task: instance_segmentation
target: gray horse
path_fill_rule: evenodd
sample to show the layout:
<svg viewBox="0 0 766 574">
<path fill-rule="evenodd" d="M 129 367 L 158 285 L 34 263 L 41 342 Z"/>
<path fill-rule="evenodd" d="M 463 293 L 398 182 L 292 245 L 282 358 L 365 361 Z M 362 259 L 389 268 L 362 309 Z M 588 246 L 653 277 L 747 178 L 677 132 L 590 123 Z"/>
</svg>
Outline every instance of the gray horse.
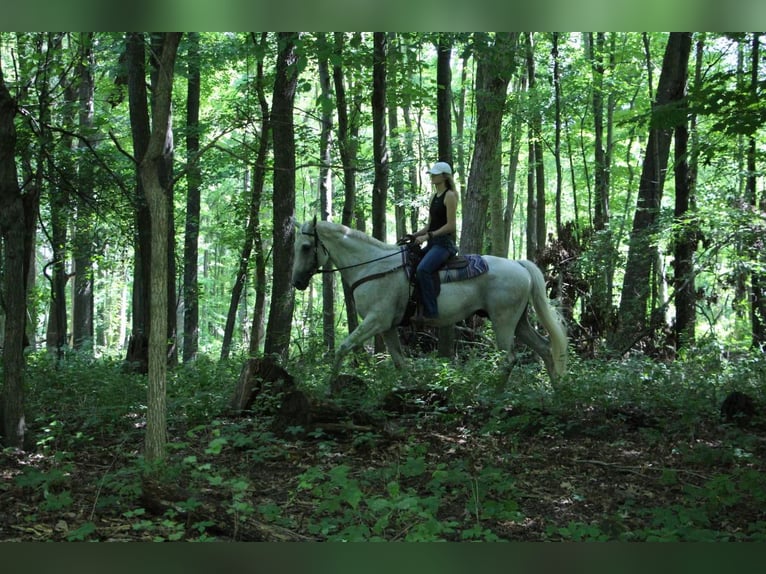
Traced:
<svg viewBox="0 0 766 574">
<path fill-rule="evenodd" d="M 338 373 L 342 362 L 349 351 L 380 333 L 397 368 L 404 365 L 397 329 L 404 315 L 409 298 L 409 281 L 403 269 L 400 246 L 387 244 L 353 229 L 335 223 L 313 220 L 299 226 L 295 237 L 292 282 L 299 291 L 307 288 L 310 278 L 330 260 L 337 269 L 346 283 L 352 287 L 357 310 L 363 321 L 341 344 L 336 352 L 332 372 L 333 379 Z M 435 326 L 445 326 L 459 322 L 478 312 L 485 312 L 493 323 L 498 348 L 507 353 L 507 369 L 504 380 L 508 377 L 514 360 L 513 347 L 516 336 L 541 357 L 552 380 L 556 380 L 566 372 L 567 337 L 563 320 L 547 298 L 543 274 L 535 264 L 526 260 L 513 260 L 485 255 L 489 270 L 476 278 L 443 284 L 438 298 L 439 320 Z M 527 316 L 527 308 L 530 301 L 549 338 L 545 338 L 530 326 Z"/>
</svg>

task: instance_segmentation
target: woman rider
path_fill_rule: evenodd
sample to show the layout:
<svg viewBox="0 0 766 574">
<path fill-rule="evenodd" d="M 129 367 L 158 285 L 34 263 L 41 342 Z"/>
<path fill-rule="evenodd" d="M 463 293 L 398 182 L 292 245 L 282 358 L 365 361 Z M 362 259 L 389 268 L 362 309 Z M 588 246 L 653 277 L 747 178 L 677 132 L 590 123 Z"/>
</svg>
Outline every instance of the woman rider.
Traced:
<svg viewBox="0 0 766 574">
<path fill-rule="evenodd" d="M 450 165 L 445 162 L 437 162 L 428 171 L 435 193 L 431 201 L 427 225 L 414 234 L 416 245 L 428 242 L 424 255 L 417 268 L 416 279 L 419 288 L 422 305 L 422 320 L 426 323 L 432 322 L 438 318 L 436 273 L 448 258 L 457 254 L 455 239 L 456 235 L 456 218 L 458 197 Z"/>
</svg>

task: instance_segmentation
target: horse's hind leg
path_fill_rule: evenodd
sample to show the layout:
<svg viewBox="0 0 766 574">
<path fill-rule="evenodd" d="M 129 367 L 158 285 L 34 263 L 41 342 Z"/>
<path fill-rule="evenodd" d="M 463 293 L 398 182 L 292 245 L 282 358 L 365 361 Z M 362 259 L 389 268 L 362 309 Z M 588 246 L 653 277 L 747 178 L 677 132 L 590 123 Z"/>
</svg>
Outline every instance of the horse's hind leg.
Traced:
<svg viewBox="0 0 766 574">
<path fill-rule="evenodd" d="M 532 349 L 535 353 L 541 357 L 552 381 L 555 380 L 555 375 L 554 364 L 549 341 L 538 333 L 529 323 L 526 309 L 516 328 L 516 334 L 520 341 Z"/>
<path fill-rule="evenodd" d="M 495 333 L 497 348 L 506 352 L 506 358 L 505 363 L 501 369 L 500 376 L 496 390 L 501 391 L 510 376 L 512 370 L 516 359 L 514 350 L 516 326 L 519 319 L 519 315 L 515 313 L 503 313 L 491 318 Z"/>
<path fill-rule="evenodd" d="M 381 333 L 392 360 L 397 369 L 402 369 L 404 366 L 404 360 L 397 328 L 395 327 Z"/>
</svg>

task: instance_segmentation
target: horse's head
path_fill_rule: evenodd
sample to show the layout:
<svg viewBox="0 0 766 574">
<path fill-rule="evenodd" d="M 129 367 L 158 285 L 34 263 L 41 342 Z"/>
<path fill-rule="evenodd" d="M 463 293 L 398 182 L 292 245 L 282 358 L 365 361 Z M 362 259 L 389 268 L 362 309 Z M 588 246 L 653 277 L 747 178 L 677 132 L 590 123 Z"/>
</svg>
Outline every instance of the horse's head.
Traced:
<svg viewBox="0 0 766 574">
<path fill-rule="evenodd" d="M 316 218 L 310 222 L 306 222 L 297 227 L 295 236 L 292 279 L 293 286 L 300 290 L 306 289 L 312 276 L 326 263 L 328 256 L 320 240 L 316 230 Z"/>
</svg>

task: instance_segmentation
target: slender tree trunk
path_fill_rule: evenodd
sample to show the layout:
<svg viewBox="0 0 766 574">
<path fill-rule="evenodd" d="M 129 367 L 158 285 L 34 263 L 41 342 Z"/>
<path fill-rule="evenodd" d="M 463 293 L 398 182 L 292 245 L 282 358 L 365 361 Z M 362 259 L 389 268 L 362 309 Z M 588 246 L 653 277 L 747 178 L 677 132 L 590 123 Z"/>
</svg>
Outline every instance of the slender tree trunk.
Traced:
<svg viewBox="0 0 766 574">
<path fill-rule="evenodd" d="M 32 172 L 30 180 L 35 182 L 34 189 L 41 191 L 47 188 L 51 213 L 50 238 L 53 255 L 51 263 L 51 295 L 48 325 L 46 336 L 46 347 L 60 357 L 67 340 L 66 276 L 67 231 L 69 200 L 69 191 L 66 173 L 71 176 L 71 162 L 62 161 L 62 169 L 57 169 L 54 160 L 56 153 L 51 126 L 52 102 L 51 85 L 55 82 L 64 86 L 64 98 L 70 101 L 64 116 L 71 128 L 72 104 L 73 95 L 67 79 L 63 74 L 54 80 L 53 76 L 61 53 L 61 35 L 56 33 L 35 34 L 35 45 L 39 60 L 33 75 L 37 102 L 35 123 L 39 126 L 37 137 L 38 144 L 34 149 L 37 156 L 35 161 L 36 169 L 29 168 Z M 71 144 L 71 136 L 66 136 L 62 145 Z"/>
<path fill-rule="evenodd" d="M 139 372 L 146 373 L 148 369 L 148 357 L 149 317 L 151 243 L 150 215 L 141 177 L 138 168 L 136 174 L 136 188 L 134 196 L 134 222 L 135 228 L 132 306 L 132 331 L 128 345 L 127 362 Z M 126 37 L 126 55 L 128 82 L 129 110 L 133 145 L 133 155 L 137 167 L 141 164 L 148 145 L 150 134 L 149 113 L 147 101 L 144 34 L 140 33 L 128 33 Z"/>
<path fill-rule="evenodd" d="M 411 116 L 411 96 L 407 93 L 403 93 L 402 98 L 403 102 L 402 111 L 405 127 L 405 134 L 404 142 L 405 156 L 409 158 L 417 158 L 414 143 L 415 139 L 413 123 Z M 416 195 L 413 190 L 417 190 L 420 186 L 420 181 L 417 161 L 411 161 L 407 167 L 404 185 L 410 190 L 411 196 Z M 405 234 L 407 229 L 417 229 L 419 224 L 418 218 L 418 214 L 416 210 L 410 210 L 409 215 L 409 223 L 405 220 L 404 224 Z"/>
<path fill-rule="evenodd" d="M 520 98 L 515 98 L 515 109 L 511 114 L 511 126 L 509 160 L 507 182 L 507 196 L 506 203 L 503 213 L 503 221 L 502 256 L 516 258 L 516 251 L 513 236 L 513 226 L 518 200 L 516 188 L 518 175 L 519 157 L 523 135 L 523 124 L 520 109 Z M 515 83 L 514 92 L 520 95 L 526 91 L 526 75 L 522 73 Z"/>
<path fill-rule="evenodd" d="M 448 33 L 440 33 L 438 37 L 437 50 L 437 121 L 438 153 L 438 161 L 443 161 L 453 165 L 452 142 L 452 128 L 451 107 L 452 103 L 451 76 L 451 62 L 452 36 Z"/>
<path fill-rule="evenodd" d="M 26 308 L 25 221 L 23 200 L 17 177 L 16 160 L 16 145 L 17 139 L 14 121 L 17 109 L 16 103 L 5 85 L 1 61 L 0 63 L 0 231 L 4 245 L 2 300 L 5 319 L 2 356 L 3 362 L 3 384 L 0 416 L 2 420 L 2 443 L 7 447 L 23 448 L 26 430 L 24 407 L 24 357 Z"/>
<path fill-rule="evenodd" d="M 166 240 L 167 244 L 166 252 L 167 258 L 166 268 L 168 277 L 166 282 L 167 294 L 167 322 L 168 360 L 169 364 L 177 364 L 178 360 L 177 337 L 176 286 L 175 231 L 174 187 L 173 170 L 174 149 L 172 128 L 167 133 L 166 153 L 162 155 L 159 165 L 159 171 L 160 183 L 166 191 L 166 196 L 168 220 Z M 151 33 L 151 49 L 149 61 L 151 65 L 152 111 L 156 105 L 155 100 L 159 91 L 157 85 L 160 72 L 159 65 L 159 60 L 167 34 L 161 33 Z"/>
<path fill-rule="evenodd" d="M 604 230 L 610 218 L 609 207 L 609 196 L 607 183 L 608 166 L 606 162 L 606 155 L 604 143 L 604 113 L 603 90 L 604 65 L 603 61 L 605 40 L 603 32 L 596 34 L 595 43 L 591 32 L 591 56 L 590 54 L 593 81 L 592 104 L 594 120 L 594 178 L 595 200 L 594 230 L 599 231 Z"/>
<path fill-rule="evenodd" d="M 692 211 L 693 199 L 693 183 L 690 178 L 688 159 L 688 130 L 686 124 L 675 127 L 674 137 L 675 145 L 675 204 L 674 215 L 678 230 L 674 243 L 674 276 L 673 280 L 676 315 L 674 327 L 675 343 L 676 348 L 685 347 L 694 341 L 696 291 L 695 287 L 693 267 L 693 258 L 696 242 L 696 234 L 688 217 Z"/>
<path fill-rule="evenodd" d="M 299 35 L 293 32 L 280 32 L 278 36 L 279 49 L 277 58 L 271 118 L 274 150 L 274 189 L 278 191 L 273 194 L 273 212 L 274 216 L 273 245 L 274 253 L 280 254 L 273 259 L 273 274 L 272 295 L 265 344 L 265 354 L 286 358 L 289 346 L 294 302 L 294 292 L 290 282 L 292 266 L 292 253 L 294 232 L 292 219 L 295 208 L 295 140 L 293 118 L 293 106 L 298 76 L 296 43 Z"/>
<path fill-rule="evenodd" d="M 152 115 L 152 129 L 147 149 L 139 169 L 151 216 L 151 278 L 150 315 L 151 319 L 148 360 L 147 422 L 145 442 L 145 457 L 148 462 L 159 462 L 165 459 L 167 426 L 166 421 L 166 382 L 168 358 L 168 245 L 168 228 L 170 224 L 167 181 L 162 173 L 173 150 L 171 103 L 175 61 L 181 33 L 166 33 L 163 38 L 157 64 L 157 80 L 154 84 Z"/>
<path fill-rule="evenodd" d="M 555 114 L 554 155 L 556 170 L 556 183 L 555 206 L 556 228 L 557 237 L 562 234 L 562 216 L 561 211 L 562 195 L 563 173 L 561 158 L 561 130 L 562 126 L 561 113 L 562 104 L 559 50 L 558 51 L 559 33 L 554 31 L 552 41 L 553 77 Z"/>
<path fill-rule="evenodd" d="M 536 260 L 540 247 L 537 242 L 538 237 L 537 230 L 537 211 L 538 209 L 535 182 L 536 171 L 535 170 L 536 161 L 535 157 L 536 149 L 533 142 L 534 136 L 531 125 L 527 127 L 528 139 L 527 186 L 526 241 L 526 258 L 533 261 Z"/>
<path fill-rule="evenodd" d="M 318 192 L 321 212 L 320 216 L 323 221 L 331 220 L 332 215 L 332 201 L 331 140 L 333 124 L 332 120 L 331 91 L 331 81 L 328 60 L 329 50 L 325 34 L 321 33 L 316 36 L 319 48 L 318 68 L 321 94 L 320 170 L 318 185 Z M 335 299 L 334 294 L 335 278 L 333 273 L 324 273 L 322 277 L 322 298 L 323 336 L 325 348 L 332 352 L 335 348 Z"/>
<path fill-rule="evenodd" d="M 253 242 L 255 253 L 255 303 L 252 320 L 249 352 L 251 357 L 258 354 L 264 338 L 264 330 L 266 310 L 266 293 L 267 287 L 266 266 L 267 258 L 264 248 L 264 244 L 260 229 L 260 213 L 261 201 L 266 174 L 266 164 L 272 140 L 272 136 L 270 110 L 265 91 L 263 58 L 259 58 L 257 65 L 256 93 L 259 103 L 262 121 L 261 134 L 252 183 L 251 218 L 253 234 Z M 260 38 L 261 46 L 265 47 L 268 41 L 268 34 L 264 32 Z"/>
<path fill-rule="evenodd" d="M 388 108 L 388 137 L 392 168 L 390 172 L 390 188 L 393 193 L 395 232 L 397 238 L 403 237 L 407 232 L 407 211 L 405 207 L 405 182 L 407 178 L 403 151 L 403 138 L 400 132 L 399 117 L 400 102 L 403 98 L 398 89 L 399 81 L 398 73 L 401 68 L 399 64 L 403 58 L 396 33 L 388 33 L 388 44 L 387 63 L 388 69 L 387 80 L 390 104 Z"/>
<path fill-rule="evenodd" d="M 372 219 L 373 225 L 372 236 L 382 241 L 386 241 L 386 222 L 388 179 L 389 172 L 386 130 L 386 113 L 387 73 L 386 64 L 387 42 L 385 33 L 375 32 L 373 38 L 374 45 L 373 66 L 372 113 L 372 136 L 374 168 L 375 173 L 372 194 Z"/>
<path fill-rule="evenodd" d="M 604 163 L 605 169 L 603 175 L 604 187 L 606 194 L 606 198 L 605 202 L 608 220 L 610 216 L 611 186 L 611 176 L 614 145 L 614 113 L 616 105 L 616 91 L 613 89 L 609 89 L 607 95 L 606 124 L 606 137 Z M 616 63 L 616 39 L 617 33 L 610 33 L 609 62 L 609 71 L 611 72 L 615 69 Z M 614 272 L 610 267 L 610 273 Z"/>
<path fill-rule="evenodd" d="M 748 277 L 747 265 L 743 263 L 747 258 L 746 247 L 742 239 L 738 239 L 735 246 L 736 252 L 734 273 L 735 277 L 735 287 L 733 308 L 738 319 L 745 319 L 745 313 L 749 311 L 749 306 L 748 302 L 749 296 L 747 281 Z M 747 147 L 744 134 L 738 134 L 736 138 L 737 188 L 737 197 L 751 205 L 755 202 L 755 198 L 746 197 L 746 184 L 747 180 L 746 165 Z M 745 67 L 745 43 L 741 40 L 737 45 L 736 86 L 737 91 L 741 93 L 747 89 L 747 81 Z"/>
<path fill-rule="evenodd" d="M 531 124 L 532 144 L 534 148 L 533 163 L 535 174 L 536 213 L 536 220 L 535 224 L 537 253 L 534 254 L 536 258 L 540 250 L 544 249 L 547 239 L 545 183 L 545 173 L 542 140 L 542 112 L 536 108 L 532 113 Z M 536 67 L 534 53 L 534 44 L 533 33 L 529 32 L 527 36 L 527 59 L 529 90 L 534 91 L 536 84 Z"/>
<path fill-rule="evenodd" d="M 186 145 L 187 163 L 186 178 L 187 184 L 186 213 L 184 241 L 184 258 L 183 294 L 184 310 L 183 343 L 183 363 L 196 359 L 199 346 L 199 302 L 198 261 L 201 201 L 200 196 L 202 179 L 199 159 L 200 147 L 200 125 L 199 120 L 201 73 L 200 66 L 200 33 L 192 32 L 187 36 L 188 50 L 188 68 L 186 114 Z"/>
<path fill-rule="evenodd" d="M 592 243 L 599 260 L 592 282 L 589 306 L 592 316 L 588 318 L 588 324 L 592 326 L 592 336 L 598 337 L 609 323 L 609 318 L 612 312 L 612 269 L 613 253 L 611 233 L 609 226 L 610 215 L 609 182 L 609 161 L 606 149 L 608 145 L 604 131 L 604 112 L 605 36 L 601 32 L 594 36 L 591 32 L 588 36 L 589 58 L 591 63 L 592 85 L 592 106 L 594 122 L 594 154 L 593 187 L 595 191 L 593 229 L 596 233 Z"/>
<path fill-rule="evenodd" d="M 752 342 L 753 348 L 762 350 L 766 349 L 766 272 L 761 270 L 766 261 L 763 237 L 758 237 L 751 248 L 754 255 L 755 262 L 761 264 L 754 266 L 751 278 L 751 291 L 750 295 L 751 307 Z M 746 194 L 754 208 L 761 212 L 766 212 L 766 192 L 762 191 L 759 200 L 757 196 L 757 145 L 756 134 L 749 136 L 747 156 L 747 173 Z M 758 100 L 760 48 L 760 33 L 753 33 L 751 41 L 751 63 L 750 86 L 753 102 Z"/>
<path fill-rule="evenodd" d="M 372 236 L 385 242 L 387 234 L 387 207 L 389 168 L 386 121 L 387 109 L 387 41 L 386 34 L 382 32 L 374 32 L 373 37 L 372 129 L 373 160 L 374 166 L 374 178 L 372 192 Z M 375 336 L 375 352 L 385 352 L 385 345 L 381 336 Z"/>
<path fill-rule="evenodd" d="M 668 39 L 655 102 L 653 106 L 652 118 L 639 187 L 637 203 L 629 245 L 629 249 L 620 305 L 618 329 L 610 342 L 610 346 L 619 352 L 624 352 L 654 328 L 647 320 L 647 306 L 652 289 L 652 274 L 657 248 L 656 233 L 673 126 L 661 120 L 662 112 L 667 110 L 667 106 L 682 99 L 685 91 L 689 55 L 691 44 L 691 33 L 671 33 Z"/>
<path fill-rule="evenodd" d="M 686 124 L 675 127 L 675 219 L 678 232 L 674 240 L 674 259 L 673 263 L 674 273 L 674 300 L 676 311 L 674 327 L 675 349 L 689 346 L 695 341 L 696 311 L 696 290 L 693 260 L 700 233 L 694 215 L 696 208 L 695 196 L 696 184 L 696 143 L 693 139 L 690 150 L 688 145 L 689 135 Z M 700 86 L 702 76 L 703 44 L 701 39 L 696 45 L 695 86 Z M 696 116 L 692 116 L 690 120 L 692 134 L 696 133 Z M 689 107 L 684 103 L 682 109 Z"/>
<path fill-rule="evenodd" d="M 49 91 L 50 79 L 46 68 L 39 75 L 38 87 L 40 142 L 38 166 L 46 165 L 49 184 L 50 212 L 50 234 L 52 254 L 51 269 L 51 295 L 50 308 L 46 338 L 46 347 L 60 358 L 64 349 L 67 345 L 68 325 L 68 317 L 66 300 L 67 270 L 67 228 L 71 218 L 70 203 L 70 188 L 73 177 L 72 164 L 70 160 L 73 140 L 71 136 L 63 136 L 61 144 L 63 157 L 59 163 L 53 160 L 57 156 L 53 148 L 53 139 L 50 129 L 52 103 Z M 59 79 L 59 84 L 64 86 L 64 97 L 66 101 L 63 122 L 68 127 L 73 127 L 76 96 L 68 79 L 62 75 Z M 54 50 L 59 53 L 61 49 L 61 37 L 52 38 L 49 34 L 48 54 Z M 37 170 L 42 178 L 44 170 Z"/>
<path fill-rule="evenodd" d="M 446 162 L 453 167 L 452 144 L 452 110 L 451 69 L 450 65 L 451 57 L 452 37 L 447 33 L 440 33 L 437 45 L 437 116 L 438 160 Z M 438 355 L 444 357 L 451 357 L 454 353 L 454 325 L 438 328 Z"/>
<path fill-rule="evenodd" d="M 461 59 L 460 89 L 456 98 L 455 107 L 456 163 L 456 169 L 452 170 L 457 172 L 461 188 L 463 187 L 462 183 L 465 181 L 466 161 L 465 163 L 466 148 L 464 135 L 465 131 L 465 112 L 468 87 L 468 61 L 470 57 L 467 51 Z"/>
<path fill-rule="evenodd" d="M 342 63 L 344 48 L 344 34 L 337 31 L 334 35 L 336 62 L 333 66 L 333 81 L 334 85 L 338 118 L 338 146 L 343 166 L 344 186 L 344 200 L 341 218 L 341 223 L 352 228 L 355 209 L 356 181 L 356 168 L 358 144 L 356 139 L 358 116 L 355 109 L 350 110 L 347 100 L 344 73 Z M 348 285 L 343 282 L 344 296 L 349 334 L 353 332 L 359 324 L 353 296 Z"/>
<path fill-rule="evenodd" d="M 537 154 L 539 148 L 534 144 L 539 135 L 536 129 L 535 112 L 530 112 L 530 118 L 527 129 L 528 139 L 527 197 L 527 224 L 526 237 L 527 243 L 526 258 L 535 261 L 539 252 L 545 246 L 539 242 L 538 226 L 539 222 L 538 211 L 545 208 L 539 204 L 539 198 L 536 192 L 537 186 L 537 167 L 538 163 Z M 525 34 L 525 52 L 526 72 L 528 84 L 528 89 L 531 93 L 535 86 L 535 73 L 534 54 L 532 42 L 532 32 Z"/>
<path fill-rule="evenodd" d="M 79 146 L 82 153 L 78 168 L 78 196 L 74 243 L 75 249 L 74 256 L 73 343 L 75 349 L 92 354 L 94 342 L 94 279 L 93 256 L 96 224 L 92 204 L 94 200 L 94 169 L 92 159 L 84 153 L 92 137 L 94 122 L 94 109 L 95 87 L 94 73 L 95 63 L 93 49 L 93 32 L 80 33 L 80 53 L 77 64 L 79 81 L 79 122 L 81 138 Z"/>
</svg>

